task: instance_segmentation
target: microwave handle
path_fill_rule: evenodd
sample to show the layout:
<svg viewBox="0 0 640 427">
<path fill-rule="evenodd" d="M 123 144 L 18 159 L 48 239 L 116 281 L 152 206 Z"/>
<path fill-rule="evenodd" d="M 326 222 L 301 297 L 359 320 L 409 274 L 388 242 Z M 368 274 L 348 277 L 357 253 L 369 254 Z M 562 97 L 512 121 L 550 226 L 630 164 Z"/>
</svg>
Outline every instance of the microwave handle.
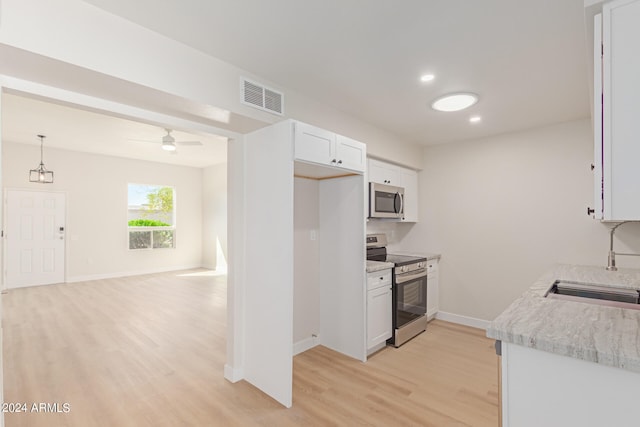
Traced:
<svg viewBox="0 0 640 427">
<path fill-rule="evenodd" d="M 403 198 L 401 193 L 397 192 L 395 196 L 400 199 L 400 206 L 399 208 L 395 213 L 399 214 L 403 212 Z M 394 201 L 394 206 L 395 204 L 395 199 Z M 395 210 L 395 205 L 394 208 Z"/>
</svg>

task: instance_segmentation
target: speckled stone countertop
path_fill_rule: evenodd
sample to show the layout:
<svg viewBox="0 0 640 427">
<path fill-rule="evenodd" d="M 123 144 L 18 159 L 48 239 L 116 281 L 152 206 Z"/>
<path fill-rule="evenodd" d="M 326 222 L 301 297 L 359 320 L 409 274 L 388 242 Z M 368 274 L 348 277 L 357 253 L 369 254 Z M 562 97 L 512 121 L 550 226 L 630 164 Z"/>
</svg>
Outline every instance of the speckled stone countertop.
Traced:
<svg viewBox="0 0 640 427">
<path fill-rule="evenodd" d="M 558 265 L 540 278 L 519 298 L 492 322 L 487 330 L 488 337 L 519 345 L 640 373 L 640 310 L 612 307 L 572 301 L 544 298 L 546 292 L 557 279 L 597 285 L 634 289 L 640 289 L 640 269 L 621 269 L 616 272 L 606 271 L 603 266 L 588 266 Z"/>
<path fill-rule="evenodd" d="M 386 262 L 372 261 L 367 260 L 366 269 L 367 273 L 375 272 L 395 267 L 393 263 Z M 426 257 L 428 261 L 431 260 L 439 260 L 441 256 L 440 254 L 428 254 L 420 253 L 398 252 L 393 251 L 393 254 L 423 257 Z"/>
<path fill-rule="evenodd" d="M 441 256 L 440 254 L 427 253 L 405 252 L 400 251 L 400 252 L 393 251 L 393 254 L 402 255 L 421 257 L 426 257 L 427 260 L 438 260 L 442 257 Z"/>
<path fill-rule="evenodd" d="M 369 273 L 380 271 L 393 268 L 394 264 L 389 262 L 371 261 L 367 260 L 366 267 L 366 272 Z"/>
</svg>

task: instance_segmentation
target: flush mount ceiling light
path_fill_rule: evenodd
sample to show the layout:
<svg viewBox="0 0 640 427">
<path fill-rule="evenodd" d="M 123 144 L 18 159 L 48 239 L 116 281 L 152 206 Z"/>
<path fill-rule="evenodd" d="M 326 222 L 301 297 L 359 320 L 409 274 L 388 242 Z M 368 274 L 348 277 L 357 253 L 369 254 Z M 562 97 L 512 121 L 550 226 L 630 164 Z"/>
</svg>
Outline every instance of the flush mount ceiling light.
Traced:
<svg viewBox="0 0 640 427">
<path fill-rule="evenodd" d="M 469 122 L 472 123 L 478 123 L 482 120 L 480 116 L 473 116 L 469 118 Z"/>
<path fill-rule="evenodd" d="M 421 76 L 420 79 L 421 82 L 429 82 L 433 80 L 434 80 L 435 76 L 432 74 L 425 74 Z"/>
<path fill-rule="evenodd" d="M 45 137 L 44 135 L 37 135 L 38 138 L 40 138 L 41 148 L 41 160 L 39 166 L 35 169 L 30 170 L 29 179 L 30 182 L 39 183 L 53 183 L 54 174 L 53 171 L 48 171 L 45 167 L 43 161 L 43 141 Z"/>
<path fill-rule="evenodd" d="M 478 101 L 478 96 L 472 93 L 456 93 L 452 94 L 446 95 L 435 100 L 431 105 L 433 109 L 446 112 L 460 111 L 473 105 Z"/>
</svg>

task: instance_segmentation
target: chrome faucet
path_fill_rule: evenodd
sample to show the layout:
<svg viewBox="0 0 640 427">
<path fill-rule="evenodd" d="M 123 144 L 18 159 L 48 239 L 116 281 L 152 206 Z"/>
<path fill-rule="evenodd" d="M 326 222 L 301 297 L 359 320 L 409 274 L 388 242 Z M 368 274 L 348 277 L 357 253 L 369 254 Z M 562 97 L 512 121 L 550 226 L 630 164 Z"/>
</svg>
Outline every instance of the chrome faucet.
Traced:
<svg viewBox="0 0 640 427">
<path fill-rule="evenodd" d="M 616 253 L 613 250 L 614 235 L 614 231 L 620 226 L 626 223 L 633 222 L 640 222 L 640 221 L 622 221 L 611 228 L 610 233 L 610 246 L 608 256 L 608 264 L 605 270 L 612 271 L 617 271 L 615 260 Z M 617 253 L 617 255 L 630 256 L 640 256 L 640 254 L 630 253 Z"/>
</svg>

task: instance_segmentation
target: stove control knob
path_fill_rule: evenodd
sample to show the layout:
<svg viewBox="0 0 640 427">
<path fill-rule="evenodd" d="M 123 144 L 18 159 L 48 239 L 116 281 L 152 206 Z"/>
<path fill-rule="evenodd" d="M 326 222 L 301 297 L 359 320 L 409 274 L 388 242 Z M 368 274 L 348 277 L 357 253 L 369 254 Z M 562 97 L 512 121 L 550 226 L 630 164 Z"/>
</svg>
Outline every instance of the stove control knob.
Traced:
<svg viewBox="0 0 640 427">
<path fill-rule="evenodd" d="M 402 266 L 401 268 L 401 272 L 404 273 L 408 271 L 408 267 L 406 266 Z"/>
</svg>

